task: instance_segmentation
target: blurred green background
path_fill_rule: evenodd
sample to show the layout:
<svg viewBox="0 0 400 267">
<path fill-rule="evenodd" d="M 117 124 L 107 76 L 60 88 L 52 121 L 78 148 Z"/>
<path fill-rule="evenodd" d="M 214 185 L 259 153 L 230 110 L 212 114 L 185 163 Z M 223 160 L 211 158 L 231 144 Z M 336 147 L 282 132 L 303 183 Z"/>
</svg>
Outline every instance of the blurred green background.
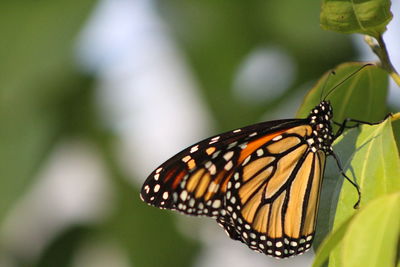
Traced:
<svg viewBox="0 0 400 267">
<path fill-rule="evenodd" d="M 280 1 L 138 0 L 79 1 L 75 0 L 57 0 L 17 1 L 1 0 L 0 8 L 0 266 L 93 266 L 139 267 L 165 266 L 286 266 L 297 262 L 298 266 L 307 266 L 311 261 L 311 254 L 280 262 L 255 253 L 237 242 L 230 241 L 211 219 L 194 219 L 149 207 L 139 200 L 140 186 L 150 172 L 167 158 L 193 142 L 212 134 L 268 119 L 293 117 L 306 92 L 324 72 L 340 63 L 365 58 L 374 59 L 357 46 L 360 42 L 347 36 L 321 30 L 319 26 L 319 1 L 295 0 Z"/>
</svg>

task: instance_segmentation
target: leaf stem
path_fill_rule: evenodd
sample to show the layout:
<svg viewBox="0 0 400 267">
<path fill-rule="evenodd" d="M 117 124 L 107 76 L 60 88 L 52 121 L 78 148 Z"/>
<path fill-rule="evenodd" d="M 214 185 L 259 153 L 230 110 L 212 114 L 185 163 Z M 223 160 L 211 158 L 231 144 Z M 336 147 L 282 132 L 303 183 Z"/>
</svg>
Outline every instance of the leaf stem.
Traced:
<svg viewBox="0 0 400 267">
<path fill-rule="evenodd" d="M 392 64 L 389 57 L 385 42 L 384 41 L 381 34 L 375 38 L 376 42 L 374 41 L 373 37 L 366 35 L 365 38 L 366 43 L 369 45 L 373 52 L 377 55 L 380 60 L 380 61 L 382 68 L 386 70 L 399 87 L 400 87 L 400 76 Z"/>
</svg>

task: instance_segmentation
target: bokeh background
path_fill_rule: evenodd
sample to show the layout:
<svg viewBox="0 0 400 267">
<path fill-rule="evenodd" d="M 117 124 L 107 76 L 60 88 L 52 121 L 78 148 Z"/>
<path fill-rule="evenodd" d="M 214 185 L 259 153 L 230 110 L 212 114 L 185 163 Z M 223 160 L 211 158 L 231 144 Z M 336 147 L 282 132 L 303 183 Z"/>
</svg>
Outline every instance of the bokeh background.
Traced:
<svg viewBox="0 0 400 267">
<path fill-rule="evenodd" d="M 347 61 L 376 59 L 360 37 L 323 31 L 319 26 L 319 1 L 297 0 L 246 1 L 174 0 L 51 0 L 21 1 L 1 0 L 0 8 L 0 267 L 30 266 L 113 267 L 193 266 L 198 267 L 231 266 L 310 266 L 313 252 L 288 260 L 280 261 L 253 252 L 238 242 L 231 241 L 214 221 L 206 218 L 192 218 L 149 207 L 140 201 L 138 191 L 149 173 L 166 159 L 192 143 L 213 134 L 264 120 L 293 117 L 307 91 L 324 72 L 338 64 Z M 395 66 L 400 67 L 399 32 L 400 2 L 394 1 L 392 8 L 395 17 L 384 36 Z M 400 108 L 400 94 L 398 89 L 393 89 L 389 99 L 392 107 Z"/>
</svg>

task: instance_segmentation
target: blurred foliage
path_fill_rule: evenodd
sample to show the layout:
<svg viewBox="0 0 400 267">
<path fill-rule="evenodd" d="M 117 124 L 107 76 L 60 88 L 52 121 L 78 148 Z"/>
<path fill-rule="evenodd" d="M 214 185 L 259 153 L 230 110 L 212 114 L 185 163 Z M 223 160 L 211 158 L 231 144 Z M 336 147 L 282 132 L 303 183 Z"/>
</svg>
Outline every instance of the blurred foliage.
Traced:
<svg viewBox="0 0 400 267">
<path fill-rule="evenodd" d="M 80 73 L 75 61 L 74 52 L 76 37 L 94 6 L 95 1 L 26 1 L 22 2 L 2 1 L 0 5 L 0 27 L 2 34 L 0 45 L 0 122 L 2 126 L 0 133 L 0 184 L 0 221 L 4 219 L 10 209 L 34 182 L 36 174 L 58 140 L 73 135 L 79 135 L 92 140 L 101 147 L 107 148 L 110 138 L 103 138 L 104 132 L 95 111 L 92 78 Z M 196 251 L 194 244 L 186 240 L 176 231 L 171 216 L 166 216 L 148 208 L 138 199 L 139 192 L 126 182 L 127 177 L 122 177 L 112 168 L 111 152 L 104 149 L 105 157 L 105 165 L 110 167 L 110 176 L 113 178 L 118 197 L 115 213 L 102 225 L 87 226 L 83 229 L 74 227 L 68 229 L 52 242 L 48 246 L 36 262 L 29 262 L 17 255 L 12 256 L 18 266 L 71 266 L 72 257 L 86 239 L 98 236 L 109 235 L 120 243 L 129 255 L 131 262 L 140 266 L 187 266 Z M 157 257 L 151 257 L 154 250 L 161 252 Z"/>
<path fill-rule="evenodd" d="M 220 126 L 221 130 L 228 130 L 238 126 L 252 123 L 263 114 L 284 103 L 293 92 L 306 82 L 315 79 L 327 69 L 353 56 L 354 52 L 350 40 L 345 36 L 321 30 L 319 26 L 319 3 L 315 1 L 300 1 L 296 0 L 282 1 L 208 1 L 186 0 L 172 0 L 168 1 L 159 1 L 161 13 L 169 23 L 171 30 L 185 53 L 202 88 L 204 96 Z M 268 45 L 275 45 L 284 49 L 293 59 L 297 68 L 297 74 L 293 83 L 281 97 L 271 102 L 254 104 L 247 104 L 234 97 L 232 93 L 232 86 L 238 67 L 250 52 L 256 48 Z"/>
<path fill-rule="evenodd" d="M 328 0 L 324 0 L 322 5 L 320 18 L 321 20 L 321 27 L 328 30 L 331 30 L 343 33 L 360 33 L 378 37 L 386 31 L 386 26 L 392 18 L 392 14 L 390 10 L 391 2 L 390 0 L 367 0 L 357 2 L 349 0 L 344 1 Z"/>
<path fill-rule="evenodd" d="M 2 127 L 0 134 L 0 195 L 0 223 L 4 218 L 5 214 L 9 209 L 33 181 L 35 174 L 54 143 L 65 127 L 65 119 L 71 109 L 69 100 L 74 99 L 79 101 L 81 92 L 87 85 L 87 79 L 77 72 L 73 58 L 73 42 L 76 34 L 92 6 L 93 1 L 26 1 L 22 2 L 10 1 L 0 1 L 0 29 L 2 41 L 0 43 L 0 123 Z"/>
<path fill-rule="evenodd" d="M 112 139 L 103 136 L 101 144 L 104 149 L 105 162 L 109 168 L 111 177 L 114 177 L 114 190 L 117 192 L 116 207 L 111 216 L 97 228 L 98 235 L 104 235 L 111 236 L 119 241 L 120 245 L 126 250 L 133 265 L 146 267 L 159 266 L 188 266 L 190 261 L 195 256 L 198 246 L 195 241 L 184 239 L 174 224 L 172 213 L 168 214 L 159 211 L 146 205 L 140 200 L 138 187 L 133 189 L 128 181 L 128 177 L 124 177 L 120 169 L 114 153 L 113 152 Z"/>
<path fill-rule="evenodd" d="M 66 267 L 71 266 L 73 261 L 73 257 L 79 248 L 80 244 L 85 240 L 90 228 L 83 226 L 72 226 L 72 227 L 63 232 L 60 236 L 56 237 L 53 241 L 46 249 L 42 254 L 37 263 L 34 264 L 34 266 L 41 267 L 51 267 L 55 266 L 62 267 Z"/>
<path fill-rule="evenodd" d="M 189 266 L 199 250 L 198 242 L 184 237 L 177 229 L 172 215 L 149 208 L 140 201 L 138 188 L 132 186 L 120 168 L 114 150 L 116 138 L 103 127 L 94 100 L 96 78 L 83 74 L 76 64 L 74 54 L 76 38 L 97 2 L 90 0 L 58 0 L 20 1 L 2 0 L 0 6 L 0 125 L 0 222 L 4 221 L 18 200 L 26 194 L 34 183 L 38 172 L 58 141 L 69 136 L 82 136 L 99 147 L 115 194 L 113 209 L 105 220 L 91 225 L 78 226 L 73 225 L 65 229 L 49 243 L 39 256 L 30 263 L 16 255 L 9 255 L 19 266 L 71 266 L 71 259 L 88 240 L 111 239 L 120 245 L 128 256 L 132 266 Z M 355 57 L 355 51 L 349 37 L 321 30 L 319 26 L 319 2 L 303 0 L 273 1 L 226 1 L 171 0 L 157 2 L 158 11 L 168 24 L 171 33 L 186 57 L 201 88 L 201 93 L 218 123 L 220 131 L 255 122 L 265 113 L 285 104 L 291 96 L 306 84 L 316 79 L 329 68 Z M 239 66 L 253 50 L 267 45 L 281 47 L 292 57 L 297 69 L 295 80 L 279 98 L 255 104 L 246 103 L 235 97 L 231 90 Z M 356 101 L 354 105 L 360 107 L 364 103 Z M 386 83 L 379 77 L 378 82 Z"/>
</svg>

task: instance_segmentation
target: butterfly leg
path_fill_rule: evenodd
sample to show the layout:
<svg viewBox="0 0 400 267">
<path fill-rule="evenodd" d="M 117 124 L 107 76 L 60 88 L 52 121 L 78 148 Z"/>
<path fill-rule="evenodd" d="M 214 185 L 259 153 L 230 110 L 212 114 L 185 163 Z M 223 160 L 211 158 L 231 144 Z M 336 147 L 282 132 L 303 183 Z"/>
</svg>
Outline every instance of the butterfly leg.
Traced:
<svg viewBox="0 0 400 267">
<path fill-rule="evenodd" d="M 358 195 L 358 199 L 354 206 L 354 207 L 356 210 L 359 206 L 361 199 L 361 192 L 359 187 L 357 183 L 356 182 L 351 180 L 345 173 L 342 167 L 342 165 L 339 159 L 336 154 L 332 152 L 331 154 L 334 158 L 336 162 L 340 172 L 343 177 L 347 180 L 356 188 Z"/>
<path fill-rule="evenodd" d="M 374 123 L 358 120 L 350 118 L 346 118 L 342 123 L 339 123 L 334 121 L 333 123 L 336 125 L 340 126 L 339 130 L 336 133 L 334 137 L 334 140 L 342 134 L 345 129 L 354 128 L 359 126 L 363 124 L 370 125 L 376 125 L 381 123 L 387 119 L 389 117 L 393 115 L 390 113 L 387 115 L 386 115 L 384 119 L 380 121 Z M 350 126 L 346 125 L 350 122 L 356 123 L 354 125 Z"/>
</svg>

